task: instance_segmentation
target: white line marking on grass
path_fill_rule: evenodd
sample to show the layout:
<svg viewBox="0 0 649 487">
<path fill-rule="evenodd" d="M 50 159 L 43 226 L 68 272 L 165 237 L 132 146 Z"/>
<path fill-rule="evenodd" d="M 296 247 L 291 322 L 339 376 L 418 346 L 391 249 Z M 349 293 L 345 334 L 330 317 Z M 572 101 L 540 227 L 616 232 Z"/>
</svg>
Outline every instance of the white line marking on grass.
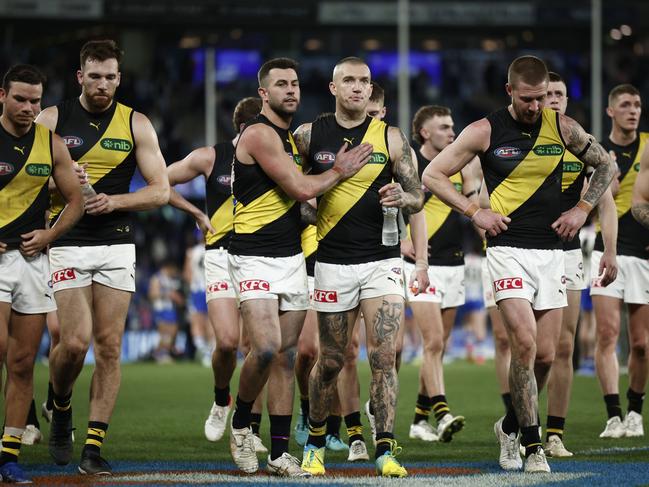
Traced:
<svg viewBox="0 0 649 487">
<path fill-rule="evenodd" d="M 612 447 L 608 448 L 601 448 L 584 450 L 575 452 L 575 454 L 586 455 L 599 455 L 616 454 L 631 453 L 636 452 L 649 451 L 649 447 Z"/>
<path fill-rule="evenodd" d="M 117 475 L 103 480 L 112 484 L 119 484 L 120 482 L 165 483 L 175 482 L 185 484 L 206 484 L 217 483 L 240 484 L 299 484 L 336 485 L 389 486 L 394 485 L 420 487 L 428 487 L 432 484 L 454 487 L 492 487 L 534 486 L 557 482 L 571 481 L 591 477 L 591 473 L 553 473 L 547 474 L 499 473 L 457 476 L 435 475 L 416 475 L 403 479 L 389 479 L 377 477 L 332 477 L 301 479 L 296 479 L 256 475 L 248 476 L 239 476 L 222 474 L 191 472 L 185 473 L 160 473 L 125 475 Z"/>
</svg>

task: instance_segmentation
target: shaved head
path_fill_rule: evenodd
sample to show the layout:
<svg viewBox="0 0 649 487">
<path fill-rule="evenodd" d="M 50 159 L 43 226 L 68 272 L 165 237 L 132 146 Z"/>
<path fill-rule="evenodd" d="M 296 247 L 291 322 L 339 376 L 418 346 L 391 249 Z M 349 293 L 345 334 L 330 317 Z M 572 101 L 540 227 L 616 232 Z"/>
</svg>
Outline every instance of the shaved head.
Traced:
<svg viewBox="0 0 649 487">
<path fill-rule="evenodd" d="M 527 55 L 516 58 L 510 65 L 508 71 L 508 84 L 514 88 L 521 82 L 531 86 L 535 86 L 549 81 L 549 77 L 547 68 L 544 62 L 540 59 L 534 56 Z"/>
<path fill-rule="evenodd" d="M 367 63 L 360 58 L 356 57 L 347 57 L 340 60 L 334 67 L 332 79 L 336 80 L 336 79 L 340 77 L 342 71 L 342 67 L 346 65 L 367 66 Z M 369 71 L 369 66 L 368 69 Z"/>
</svg>

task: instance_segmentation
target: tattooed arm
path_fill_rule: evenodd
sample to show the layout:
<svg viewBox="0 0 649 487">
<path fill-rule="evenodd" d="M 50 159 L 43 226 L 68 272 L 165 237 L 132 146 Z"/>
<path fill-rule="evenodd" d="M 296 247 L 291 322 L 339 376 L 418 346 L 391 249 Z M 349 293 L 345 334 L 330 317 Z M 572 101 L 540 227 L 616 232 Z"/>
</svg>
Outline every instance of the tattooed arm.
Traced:
<svg viewBox="0 0 649 487">
<path fill-rule="evenodd" d="M 418 212 L 423 207 L 424 196 L 416 166 L 412 156 L 412 150 L 405 136 L 401 130 L 395 127 L 388 127 L 388 148 L 393 165 L 392 171 L 396 182 L 388 184 L 379 189 L 380 201 L 383 206 L 401 208 L 404 213 L 411 214 Z"/>
<path fill-rule="evenodd" d="M 577 205 L 563 214 L 551 226 L 561 238 L 568 240 L 572 239 L 584 223 L 591 210 L 595 206 L 615 175 L 615 169 L 611 156 L 592 135 L 587 134 L 581 126 L 571 118 L 560 114 L 560 131 L 568 150 L 574 154 L 585 164 L 595 169 L 591 176 L 588 188 Z"/>
<path fill-rule="evenodd" d="M 303 171 L 306 173 L 310 167 L 310 162 L 308 158 L 310 144 L 312 125 L 311 123 L 306 123 L 301 125 L 294 131 L 293 136 L 295 143 L 299 153 L 302 157 L 303 161 Z"/>
<path fill-rule="evenodd" d="M 316 200 L 315 198 L 306 202 L 302 202 L 300 207 L 301 219 L 303 223 L 314 225 L 317 223 L 317 217 Z"/>
<path fill-rule="evenodd" d="M 637 221 L 647 228 L 649 228 L 649 145 L 645 147 L 645 149 L 641 157 L 639 173 L 636 180 L 633 190 L 632 209 L 632 215 Z"/>
</svg>

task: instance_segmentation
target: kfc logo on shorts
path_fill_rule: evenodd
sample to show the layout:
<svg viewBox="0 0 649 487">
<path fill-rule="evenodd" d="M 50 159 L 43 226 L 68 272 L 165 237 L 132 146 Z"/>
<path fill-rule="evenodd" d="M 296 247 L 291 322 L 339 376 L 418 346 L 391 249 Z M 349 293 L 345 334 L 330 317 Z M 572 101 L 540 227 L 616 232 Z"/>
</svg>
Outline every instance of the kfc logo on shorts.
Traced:
<svg viewBox="0 0 649 487">
<path fill-rule="evenodd" d="M 72 280 L 76 279 L 76 275 L 73 268 L 68 268 L 57 271 L 52 274 L 52 283 L 55 284 L 62 281 Z"/>
<path fill-rule="evenodd" d="M 240 292 L 253 291 L 257 290 L 268 291 L 270 290 L 270 286 L 268 281 L 256 279 L 251 280 L 240 281 Z"/>
<path fill-rule="evenodd" d="M 437 293 L 436 287 L 434 286 L 429 286 L 424 292 L 424 293 L 429 294 L 436 295 Z"/>
<path fill-rule="evenodd" d="M 224 281 L 219 281 L 209 284 L 207 289 L 209 293 L 213 293 L 223 291 L 227 291 L 228 289 L 228 283 Z"/>
<path fill-rule="evenodd" d="M 331 291 L 315 289 L 313 295 L 313 299 L 315 302 L 330 303 L 338 303 L 337 296 L 337 291 Z"/>
<path fill-rule="evenodd" d="M 494 281 L 494 287 L 496 292 L 514 289 L 523 289 L 523 283 L 522 278 L 518 277 L 514 277 L 512 278 L 506 278 Z"/>
</svg>

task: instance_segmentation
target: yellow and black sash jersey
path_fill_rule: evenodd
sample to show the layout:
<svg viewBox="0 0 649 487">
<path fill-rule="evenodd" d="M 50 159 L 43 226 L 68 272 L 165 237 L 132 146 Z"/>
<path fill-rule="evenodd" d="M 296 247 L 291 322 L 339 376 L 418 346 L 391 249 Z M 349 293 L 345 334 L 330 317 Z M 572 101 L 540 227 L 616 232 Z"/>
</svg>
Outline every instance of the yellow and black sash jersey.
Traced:
<svg viewBox="0 0 649 487">
<path fill-rule="evenodd" d="M 608 139 L 602 144 L 607 151 L 613 150 L 616 155 L 616 159 L 620 172 L 619 178 L 620 184 L 618 192 L 614 199 L 616 204 L 618 220 L 617 255 L 633 256 L 649 260 L 649 253 L 646 249 L 649 244 L 649 230 L 636 221 L 631 212 L 632 190 L 640 168 L 640 160 L 646 144 L 649 139 L 649 132 L 640 132 L 632 144 L 625 146 L 616 145 Z M 603 238 L 598 224 L 594 250 L 604 251 Z"/>
<path fill-rule="evenodd" d="M 287 257 L 301 253 L 300 238 L 300 215 L 299 204 L 288 196 L 263 170 L 259 164 L 243 164 L 234 157 L 233 167 L 234 229 L 228 252 L 235 255 L 250 255 L 270 257 Z M 290 131 L 276 126 L 261 114 L 244 126 L 244 130 L 255 124 L 262 123 L 274 129 L 282 141 L 286 152 L 291 156 L 297 165 L 301 167 L 301 160 Z"/>
<path fill-rule="evenodd" d="M 228 248 L 233 228 L 233 214 L 234 208 L 231 185 L 232 166 L 234 155 L 234 147 L 231 141 L 216 144 L 214 148 L 216 156 L 212 170 L 206 181 L 206 209 L 212 225 L 216 231 L 215 235 L 209 232 L 205 240 L 207 250 L 221 247 Z"/>
<path fill-rule="evenodd" d="M 586 166 L 573 154 L 567 150 L 564 153 L 562 163 L 562 180 L 561 187 L 562 191 L 561 202 L 561 211 L 564 212 L 569 210 L 575 206 L 580 199 L 586 173 Z M 572 240 L 563 242 L 563 250 L 573 250 L 581 248 L 579 231 Z"/>
<path fill-rule="evenodd" d="M 456 212 L 425 188 L 424 193 L 424 211 L 426 223 L 429 253 L 429 266 L 455 266 L 464 264 L 464 256 L 462 246 L 462 226 L 461 215 Z M 421 178 L 430 161 L 425 158 L 417 151 L 418 172 Z M 463 189 L 463 179 L 460 171 L 449 178 L 460 194 Z M 408 258 L 404 258 L 408 261 L 413 262 Z"/>
<path fill-rule="evenodd" d="M 46 127 L 33 123 L 31 129 L 21 137 L 15 137 L 9 133 L 0 125 L 0 242 L 6 243 L 9 249 L 18 249 L 22 240 L 20 235 L 38 229 L 45 229 L 45 213 L 49 206 L 48 181 L 52 171 L 53 162 L 52 149 L 52 134 Z"/>
<path fill-rule="evenodd" d="M 560 133 L 558 113 L 546 107 L 535 124 L 531 125 L 522 124 L 514 120 L 506 107 L 487 116 L 491 129 L 490 146 L 480 157 L 485 180 L 490 197 L 490 205 L 492 210 L 511 218 L 508 229 L 495 237 L 488 237 L 488 246 L 507 246 L 534 249 L 562 249 L 562 242 L 550 225 L 561 215 L 561 186 L 562 168 L 561 161 L 566 147 Z"/>
<path fill-rule="evenodd" d="M 359 126 L 349 129 L 340 126 L 332 113 L 313 122 L 309 150 L 309 158 L 313 173 L 318 174 L 330 169 L 341 146 L 347 141 L 350 148 L 365 142 L 373 144 L 373 153 L 369 161 L 357 174 L 339 183 L 318 198 L 317 235 L 318 240 L 317 261 L 336 264 L 356 264 L 399 257 L 399 245 L 387 247 L 382 245 L 382 233 L 383 215 L 378 190 L 386 184 L 392 182 L 392 171 L 387 142 L 387 125 L 368 116 Z"/>
<path fill-rule="evenodd" d="M 301 233 L 301 245 L 305 260 L 307 271 L 307 275 L 313 277 L 314 275 L 314 269 L 316 257 L 316 252 L 318 247 L 317 236 L 317 229 L 315 225 L 306 224 L 302 224 L 303 229 Z"/>
<path fill-rule="evenodd" d="M 136 166 L 135 145 L 132 127 L 133 109 L 114 101 L 106 111 L 98 113 L 87 112 L 77 98 L 58 104 L 58 120 L 55 132 L 62 137 L 74 161 L 81 165 L 88 164 L 86 170 L 90 183 L 97 193 L 104 193 L 108 195 L 128 193 L 130 185 Z M 103 215 L 94 215 L 84 214 L 76 226 L 56 241 L 52 246 L 85 246 L 133 243 L 132 214 L 126 211 L 114 211 Z M 52 204 L 52 221 L 57 219 L 63 207 L 61 196 L 54 196 Z"/>
</svg>

